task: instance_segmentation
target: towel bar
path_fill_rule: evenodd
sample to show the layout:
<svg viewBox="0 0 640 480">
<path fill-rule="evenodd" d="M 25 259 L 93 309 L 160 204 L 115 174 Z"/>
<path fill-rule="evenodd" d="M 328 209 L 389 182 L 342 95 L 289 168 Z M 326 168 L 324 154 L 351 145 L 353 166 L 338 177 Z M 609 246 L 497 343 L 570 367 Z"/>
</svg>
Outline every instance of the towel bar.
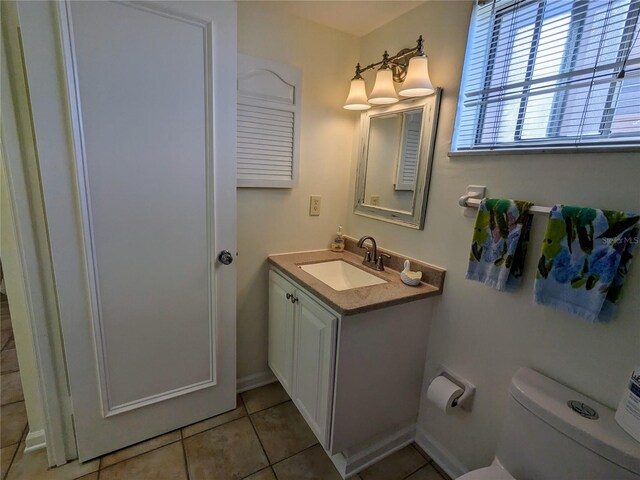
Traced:
<svg viewBox="0 0 640 480">
<path fill-rule="evenodd" d="M 482 199 L 474 198 L 466 195 L 459 198 L 459 204 L 464 207 L 474 208 L 478 208 Z M 532 213 L 549 215 L 551 209 L 550 207 L 540 206 L 533 205 L 533 206 L 529 208 L 529 212 Z"/>
</svg>

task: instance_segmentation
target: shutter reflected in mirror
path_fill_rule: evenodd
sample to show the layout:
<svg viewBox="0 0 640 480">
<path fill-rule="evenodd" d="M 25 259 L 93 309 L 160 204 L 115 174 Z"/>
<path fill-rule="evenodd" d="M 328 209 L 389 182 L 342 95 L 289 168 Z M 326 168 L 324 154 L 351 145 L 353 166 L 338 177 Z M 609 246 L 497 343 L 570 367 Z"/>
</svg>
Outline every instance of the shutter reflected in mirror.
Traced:
<svg viewBox="0 0 640 480">
<path fill-rule="evenodd" d="M 238 55 L 237 155 L 237 187 L 291 188 L 297 184 L 299 165 L 299 135 L 301 84 L 302 75 L 299 69 L 292 66 L 244 55 Z"/>
<path fill-rule="evenodd" d="M 395 190 L 400 191 L 412 191 L 415 189 L 418 166 L 418 159 L 420 143 L 422 122 L 422 110 L 403 112 L 403 125 L 401 149 L 398 161 L 397 176 Z"/>
</svg>

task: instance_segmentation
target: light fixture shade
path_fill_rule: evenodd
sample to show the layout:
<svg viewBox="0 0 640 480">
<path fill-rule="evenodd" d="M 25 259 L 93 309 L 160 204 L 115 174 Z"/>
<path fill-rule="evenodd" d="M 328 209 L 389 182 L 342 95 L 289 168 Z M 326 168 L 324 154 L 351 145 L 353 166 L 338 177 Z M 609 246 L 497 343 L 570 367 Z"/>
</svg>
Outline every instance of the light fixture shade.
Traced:
<svg viewBox="0 0 640 480">
<path fill-rule="evenodd" d="M 402 97 L 419 97 L 433 94 L 435 91 L 429 77 L 428 66 L 428 61 L 426 56 L 415 56 L 410 59 L 407 74 L 399 93 Z"/>
<path fill-rule="evenodd" d="M 369 103 L 376 105 L 392 104 L 398 102 L 399 100 L 394 87 L 392 70 L 388 69 L 382 69 L 377 72 L 375 83 L 369 99 Z"/>
<path fill-rule="evenodd" d="M 372 107 L 368 103 L 366 92 L 364 79 L 360 78 L 354 78 L 351 82 L 350 90 L 343 108 L 350 110 L 366 110 Z"/>
</svg>

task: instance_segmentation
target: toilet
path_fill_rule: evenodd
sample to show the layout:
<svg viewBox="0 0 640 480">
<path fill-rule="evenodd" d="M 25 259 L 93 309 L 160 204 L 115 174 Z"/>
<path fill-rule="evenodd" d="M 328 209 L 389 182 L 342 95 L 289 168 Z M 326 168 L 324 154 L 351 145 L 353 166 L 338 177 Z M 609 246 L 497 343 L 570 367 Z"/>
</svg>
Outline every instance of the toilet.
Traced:
<svg viewBox="0 0 640 480">
<path fill-rule="evenodd" d="M 520 368 L 514 376 L 509 388 L 508 407 L 495 458 L 491 466 L 475 470 L 462 475 L 459 480 L 640 480 L 640 445 L 617 424 L 614 418 L 614 411 L 528 368 Z"/>
</svg>

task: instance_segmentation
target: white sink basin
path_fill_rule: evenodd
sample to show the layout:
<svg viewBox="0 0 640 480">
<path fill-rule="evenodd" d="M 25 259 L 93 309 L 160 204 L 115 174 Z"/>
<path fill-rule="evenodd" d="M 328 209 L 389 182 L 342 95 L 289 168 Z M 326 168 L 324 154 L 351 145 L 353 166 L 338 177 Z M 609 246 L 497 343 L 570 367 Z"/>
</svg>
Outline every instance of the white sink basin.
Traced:
<svg viewBox="0 0 640 480">
<path fill-rule="evenodd" d="M 340 291 L 361 287 L 387 283 L 387 281 L 369 273 L 342 260 L 337 260 L 304 265 L 300 265 L 301 269 L 313 276 L 335 290 Z"/>
</svg>

